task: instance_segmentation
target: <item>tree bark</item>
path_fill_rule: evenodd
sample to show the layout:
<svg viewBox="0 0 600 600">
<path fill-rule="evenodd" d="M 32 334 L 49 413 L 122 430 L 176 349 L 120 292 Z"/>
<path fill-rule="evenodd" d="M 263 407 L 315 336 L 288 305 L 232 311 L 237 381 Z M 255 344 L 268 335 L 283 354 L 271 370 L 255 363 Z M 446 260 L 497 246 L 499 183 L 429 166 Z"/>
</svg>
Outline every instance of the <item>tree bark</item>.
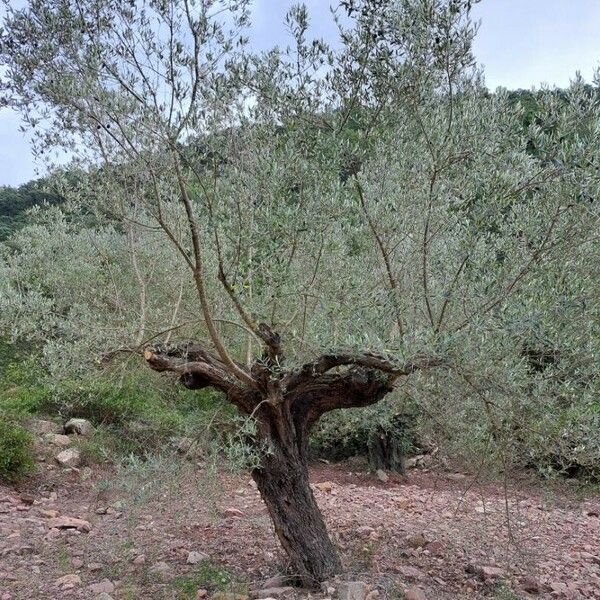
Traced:
<svg viewBox="0 0 600 600">
<path fill-rule="evenodd" d="M 255 469 L 252 474 L 268 510 L 278 538 L 291 563 L 292 574 L 303 587 L 313 587 L 341 571 L 341 562 L 336 549 L 328 534 L 325 523 L 310 486 L 307 461 L 293 448 L 282 448 L 272 443 L 272 454 L 265 458 L 260 469 Z"/>
</svg>

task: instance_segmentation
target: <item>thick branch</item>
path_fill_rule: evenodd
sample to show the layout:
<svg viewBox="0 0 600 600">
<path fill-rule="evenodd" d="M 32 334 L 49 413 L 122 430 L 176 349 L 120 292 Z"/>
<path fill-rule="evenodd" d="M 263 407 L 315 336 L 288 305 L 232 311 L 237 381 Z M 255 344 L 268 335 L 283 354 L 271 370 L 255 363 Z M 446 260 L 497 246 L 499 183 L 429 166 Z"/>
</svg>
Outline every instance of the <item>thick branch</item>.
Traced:
<svg viewBox="0 0 600 600">
<path fill-rule="evenodd" d="M 199 389 L 207 387 L 213 387 L 226 393 L 229 400 L 247 413 L 251 413 L 257 402 L 254 389 L 241 385 L 238 379 L 233 377 L 228 367 L 220 358 L 196 344 L 187 344 L 179 346 L 159 347 L 147 347 L 144 352 L 144 358 L 152 369 L 159 372 L 169 371 L 179 374 L 183 385 L 191 389 Z M 244 370 L 241 365 L 236 365 L 239 369 Z"/>
<path fill-rule="evenodd" d="M 389 376 L 375 369 L 353 368 L 344 373 L 338 374 L 326 374 L 314 379 L 306 379 L 294 389 L 290 396 L 291 408 L 297 428 L 301 427 L 306 435 L 311 428 L 323 414 L 332 410 L 344 408 L 363 407 L 377 403 L 393 390 L 393 381 Z"/>
<path fill-rule="evenodd" d="M 350 354 L 341 353 L 323 355 L 313 362 L 307 363 L 289 375 L 286 389 L 291 390 L 308 378 L 315 378 L 323 375 L 334 368 L 342 366 L 352 366 L 375 369 L 391 376 L 392 381 L 401 376 L 406 376 L 418 370 L 446 365 L 446 360 L 441 357 L 424 354 L 417 354 L 400 366 L 378 355 L 366 353 L 360 354 Z"/>
</svg>

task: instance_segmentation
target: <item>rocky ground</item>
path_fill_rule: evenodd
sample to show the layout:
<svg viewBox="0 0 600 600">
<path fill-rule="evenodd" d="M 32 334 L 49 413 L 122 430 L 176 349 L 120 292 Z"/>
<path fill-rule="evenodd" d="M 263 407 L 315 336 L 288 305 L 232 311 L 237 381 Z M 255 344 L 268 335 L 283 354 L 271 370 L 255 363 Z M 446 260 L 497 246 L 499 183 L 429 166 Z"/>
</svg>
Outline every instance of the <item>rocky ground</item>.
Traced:
<svg viewBox="0 0 600 600">
<path fill-rule="evenodd" d="M 38 448 L 40 473 L 17 488 L 0 484 L 0 600 L 79 598 L 102 600 L 185 599 L 247 600 L 251 597 L 267 598 L 310 597 L 317 599 L 364 600 L 391 598 L 414 600 L 440 600 L 462 598 L 492 598 L 508 600 L 518 598 L 600 598 L 600 497 L 580 497 L 568 488 L 542 488 L 528 484 L 510 485 L 482 484 L 469 475 L 414 469 L 405 478 L 372 475 L 349 463 L 334 466 L 316 465 L 311 473 L 315 494 L 344 559 L 345 573 L 339 580 L 328 582 L 319 593 L 288 589 L 276 575 L 285 571 L 285 559 L 277 545 L 266 511 L 249 476 L 220 473 L 208 464 L 183 458 L 134 464 L 124 470 L 100 465 L 85 466 L 69 455 L 58 465 L 56 454 L 76 448 L 78 442 L 45 434 L 46 450 Z"/>
</svg>

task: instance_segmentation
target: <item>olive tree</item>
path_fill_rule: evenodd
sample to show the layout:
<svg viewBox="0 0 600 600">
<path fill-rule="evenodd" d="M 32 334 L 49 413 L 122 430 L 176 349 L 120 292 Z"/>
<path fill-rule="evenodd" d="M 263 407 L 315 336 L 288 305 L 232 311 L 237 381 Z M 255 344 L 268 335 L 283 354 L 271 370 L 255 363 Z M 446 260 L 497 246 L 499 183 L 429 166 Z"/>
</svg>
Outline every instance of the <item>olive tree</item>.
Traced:
<svg viewBox="0 0 600 600">
<path fill-rule="evenodd" d="M 345 0 L 332 12 L 341 32 L 338 45 L 310 39 L 307 10 L 295 5 L 287 15 L 290 45 L 257 55 L 248 46 L 250 4 L 247 0 L 31 0 L 24 10 L 8 9 L 1 36 L 4 102 L 18 110 L 35 133 L 39 154 L 56 147 L 69 151 L 87 172 L 71 195 L 74 203 L 108 220 L 130 239 L 131 277 L 138 279 L 140 294 L 136 325 L 121 332 L 129 348 L 141 352 L 150 369 L 176 374 L 187 388 L 215 387 L 257 425 L 251 442 L 264 449 L 261 465 L 252 472 L 294 573 L 308 585 L 339 572 L 341 563 L 309 486 L 308 441 L 310 430 L 325 412 L 375 404 L 408 377 L 435 368 L 459 370 L 462 351 L 502 332 L 489 327 L 510 298 L 573 247 L 591 238 L 597 221 L 596 207 L 585 199 L 597 193 L 597 176 L 590 169 L 598 157 L 597 95 L 576 82 L 566 103 L 549 105 L 550 123 L 523 125 L 522 109 L 504 93 L 488 94 L 470 51 L 476 28 L 470 18 L 470 0 Z M 173 277 L 163 304 L 146 302 L 147 273 L 134 255 L 140 239 Z M 190 327 L 177 316 L 180 304 L 201 323 L 204 339 L 185 340 Z M 10 287 L 15 298 L 27 292 Z M 92 335 L 80 326 L 76 336 Z M 172 291 L 186 284 L 184 296 Z"/>
</svg>

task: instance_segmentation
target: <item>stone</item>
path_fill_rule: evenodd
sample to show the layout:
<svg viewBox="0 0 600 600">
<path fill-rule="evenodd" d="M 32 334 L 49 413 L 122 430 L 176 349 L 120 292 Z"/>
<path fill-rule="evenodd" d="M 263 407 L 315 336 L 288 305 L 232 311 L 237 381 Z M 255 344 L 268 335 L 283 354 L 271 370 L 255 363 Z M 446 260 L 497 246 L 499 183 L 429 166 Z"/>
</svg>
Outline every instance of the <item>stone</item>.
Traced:
<svg viewBox="0 0 600 600">
<path fill-rule="evenodd" d="M 63 447 L 68 447 L 71 443 L 71 439 L 67 435 L 51 433 L 44 435 L 44 440 L 49 443 L 56 446 Z"/>
<path fill-rule="evenodd" d="M 105 592 L 103 592 L 96 596 L 94 600 L 114 600 L 112 596 L 109 594 Z"/>
<path fill-rule="evenodd" d="M 171 572 L 171 568 L 169 564 L 163 561 L 161 561 L 154 564 L 149 568 L 149 573 L 157 575 L 166 575 Z"/>
<path fill-rule="evenodd" d="M 145 555 L 143 554 L 141 554 L 137 556 L 132 561 L 134 565 L 139 566 L 145 564 L 146 560 Z"/>
<path fill-rule="evenodd" d="M 438 540 L 434 540 L 426 545 L 425 548 L 431 555 L 435 556 L 439 556 L 443 555 L 444 551 L 444 544 Z"/>
<path fill-rule="evenodd" d="M 87 533 L 92 529 L 92 525 L 88 521 L 81 519 L 70 517 L 66 517 L 65 516 L 61 517 L 53 518 L 48 521 L 48 528 L 65 529 L 75 529 L 79 531 Z"/>
<path fill-rule="evenodd" d="M 260 590 L 257 594 L 257 598 L 265 600 L 268 598 L 273 598 L 277 599 L 292 596 L 294 595 L 295 589 L 292 587 L 276 587 L 274 588 L 267 588 Z"/>
<path fill-rule="evenodd" d="M 386 484 L 389 480 L 389 476 L 383 470 L 379 469 L 376 472 L 377 479 L 381 482 Z"/>
<path fill-rule="evenodd" d="M 105 579 L 98 583 L 92 584 L 88 587 L 90 592 L 97 595 L 98 594 L 105 593 L 109 594 L 113 592 L 115 588 L 114 584 L 108 579 Z"/>
<path fill-rule="evenodd" d="M 379 591 L 375 589 L 368 593 L 365 600 L 378 600 L 380 596 L 380 595 Z"/>
<path fill-rule="evenodd" d="M 471 563 L 466 567 L 466 571 L 477 575 L 481 578 L 485 580 L 494 579 L 499 578 L 504 576 L 504 572 L 503 569 L 489 565 L 476 565 Z"/>
<path fill-rule="evenodd" d="M 282 587 L 286 587 L 287 582 L 289 581 L 289 577 L 279 574 L 281 575 L 276 575 L 260 583 L 260 589 L 278 588 Z"/>
<path fill-rule="evenodd" d="M 462 481 L 466 479 L 466 475 L 465 475 L 461 473 L 453 473 L 447 475 L 447 479 L 451 480 L 452 481 Z"/>
<path fill-rule="evenodd" d="M 76 467 L 80 465 L 81 459 L 79 449 L 71 448 L 61 451 L 55 458 L 60 465 L 64 467 Z"/>
<path fill-rule="evenodd" d="M 73 568 L 78 569 L 82 568 L 84 564 L 84 562 L 82 559 L 78 558 L 73 558 L 71 561 L 71 566 L 72 564 Z"/>
<path fill-rule="evenodd" d="M 368 536 L 375 531 L 374 528 L 366 525 L 364 525 L 357 528 L 357 532 L 360 536 L 364 537 L 368 537 Z"/>
<path fill-rule="evenodd" d="M 93 428 L 91 424 L 88 420 L 79 418 L 71 418 L 64 426 L 64 434 L 76 434 L 82 436 L 87 436 L 91 434 L 93 430 Z"/>
<path fill-rule="evenodd" d="M 35 497 L 30 494 L 24 493 L 20 495 L 20 501 L 25 505 L 29 505 L 29 506 L 33 505 L 35 501 Z"/>
<path fill-rule="evenodd" d="M 47 518 L 52 518 L 50 519 L 57 518 L 59 515 L 59 511 L 50 509 L 40 509 L 39 513 L 42 517 Z"/>
<path fill-rule="evenodd" d="M 234 517 L 238 518 L 243 516 L 244 513 L 240 510 L 236 508 L 232 507 L 228 507 L 230 508 L 225 509 L 224 514 L 225 517 Z"/>
<path fill-rule="evenodd" d="M 212 596 L 212 600 L 249 600 L 249 596 L 244 594 L 238 594 L 231 592 L 217 592 Z"/>
<path fill-rule="evenodd" d="M 404 594 L 405 600 L 427 600 L 424 592 L 419 588 L 414 586 L 407 589 Z"/>
<path fill-rule="evenodd" d="M 414 535 L 410 536 L 406 539 L 407 544 L 412 548 L 419 548 L 427 545 L 428 541 L 422 533 L 419 533 Z"/>
<path fill-rule="evenodd" d="M 70 589 L 75 587 L 81 585 L 81 577 L 76 574 L 69 574 L 61 577 L 55 581 L 55 585 L 64 589 Z"/>
<path fill-rule="evenodd" d="M 425 577 L 424 572 L 414 567 L 406 565 L 401 565 L 396 568 L 396 571 L 404 577 L 408 579 L 414 579 L 419 580 Z"/>
<path fill-rule="evenodd" d="M 497 567 L 489 566 L 482 566 L 480 570 L 481 575 L 486 579 L 493 579 L 503 577 L 504 573 L 503 569 Z"/>
<path fill-rule="evenodd" d="M 209 559 L 209 556 L 201 552 L 195 551 L 189 551 L 186 562 L 190 565 L 195 565 L 201 562 Z"/>
<path fill-rule="evenodd" d="M 49 434 L 58 432 L 60 428 L 57 424 L 51 421 L 39 419 L 34 419 L 30 421 L 29 428 L 35 433 L 39 435 Z"/>
<path fill-rule="evenodd" d="M 326 481 L 327 482 L 323 482 L 315 484 L 315 487 L 320 491 L 326 493 L 331 493 L 334 487 L 332 482 Z"/>
<path fill-rule="evenodd" d="M 206 589 L 200 588 L 202 589 L 197 590 L 196 595 L 196 600 L 200 600 L 204 598 L 208 595 L 208 591 Z"/>
<path fill-rule="evenodd" d="M 371 591 L 369 587 L 365 582 L 359 581 L 342 582 L 338 588 L 338 593 L 340 600 L 365 600 L 370 591 Z"/>
<path fill-rule="evenodd" d="M 104 567 L 101 563 L 97 563 L 93 562 L 87 565 L 88 570 L 92 571 L 93 572 L 101 571 Z"/>
<path fill-rule="evenodd" d="M 521 581 L 523 590 L 529 593 L 536 594 L 540 593 L 542 591 L 542 587 L 538 579 L 530 575 L 528 575 L 523 578 L 522 583 Z"/>
</svg>

